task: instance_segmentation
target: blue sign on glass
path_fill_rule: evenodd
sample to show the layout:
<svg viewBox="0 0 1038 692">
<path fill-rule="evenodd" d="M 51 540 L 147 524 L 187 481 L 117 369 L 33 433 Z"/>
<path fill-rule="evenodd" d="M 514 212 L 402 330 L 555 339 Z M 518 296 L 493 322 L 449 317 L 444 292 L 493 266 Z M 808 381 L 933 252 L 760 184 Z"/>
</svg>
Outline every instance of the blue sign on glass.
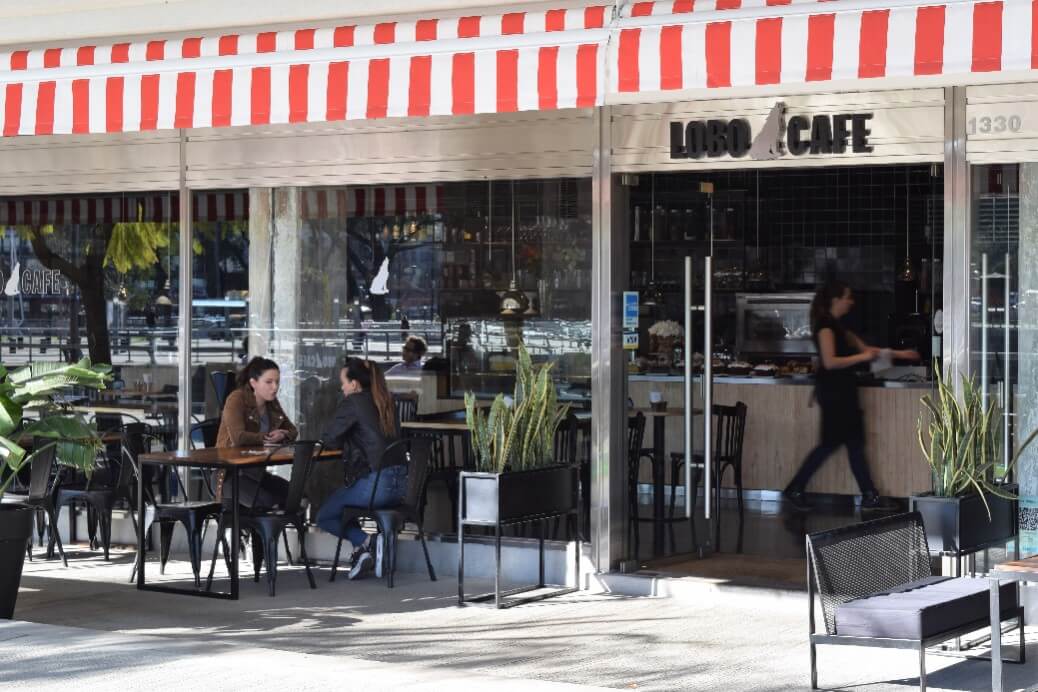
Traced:
<svg viewBox="0 0 1038 692">
<path fill-rule="evenodd" d="M 622 328 L 625 331 L 637 330 L 638 326 L 639 306 L 639 297 L 637 291 L 624 291 L 623 296 Z"/>
</svg>

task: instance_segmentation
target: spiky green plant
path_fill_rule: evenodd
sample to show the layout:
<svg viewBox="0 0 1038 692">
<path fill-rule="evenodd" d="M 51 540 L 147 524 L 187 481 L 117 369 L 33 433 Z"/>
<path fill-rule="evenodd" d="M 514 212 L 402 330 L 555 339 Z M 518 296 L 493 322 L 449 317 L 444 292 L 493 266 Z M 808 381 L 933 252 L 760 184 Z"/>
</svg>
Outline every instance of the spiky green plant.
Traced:
<svg viewBox="0 0 1038 692">
<path fill-rule="evenodd" d="M 73 387 L 83 387 L 97 390 L 104 389 L 111 369 L 109 365 L 92 365 L 87 357 L 76 363 L 37 362 L 9 372 L 0 365 L 0 477 L 0 496 L 1 498 L 20 470 L 32 462 L 33 457 L 54 445 L 57 463 L 82 470 L 89 475 L 94 468 L 101 443 L 94 425 L 87 422 L 82 415 L 64 412 L 55 400 L 56 395 Z M 23 438 L 39 438 L 51 440 L 29 454 L 18 442 Z M 23 416 L 26 409 L 40 410 L 40 419 L 25 424 Z"/>
<path fill-rule="evenodd" d="M 551 373 L 554 363 L 535 367 L 525 346 L 520 343 L 516 363 L 516 381 L 512 404 L 508 405 L 503 394 L 497 395 L 488 410 L 478 409 L 475 395 L 471 391 L 465 394 L 466 418 L 473 450 L 479 470 L 501 473 L 506 469 L 522 470 L 551 465 L 554 461 L 554 440 L 557 429 L 569 412 L 570 406 L 558 404 L 557 392 Z"/>
<path fill-rule="evenodd" d="M 956 394 L 939 368 L 935 368 L 936 376 L 936 394 L 921 397 L 923 408 L 918 423 L 918 438 L 921 449 L 931 468 L 934 494 L 940 497 L 955 497 L 977 492 L 985 504 L 990 520 L 991 514 L 987 498 L 988 494 L 1010 499 L 1016 498 L 999 484 L 1007 477 L 1022 453 L 1033 441 L 1038 434 L 1038 430 L 1031 433 L 1016 450 L 1005 466 L 1001 467 L 1002 436 L 1001 432 L 1002 412 L 994 401 L 985 406 L 982 391 L 974 378 L 963 376 L 961 382 L 961 397 Z"/>
</svg>

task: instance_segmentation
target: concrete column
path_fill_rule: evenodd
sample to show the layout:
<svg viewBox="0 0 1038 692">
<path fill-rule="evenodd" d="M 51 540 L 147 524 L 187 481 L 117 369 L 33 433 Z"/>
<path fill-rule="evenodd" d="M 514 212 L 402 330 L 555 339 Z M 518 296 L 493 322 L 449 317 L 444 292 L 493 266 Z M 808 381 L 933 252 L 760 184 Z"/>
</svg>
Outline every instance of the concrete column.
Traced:
<svg viewBox="0 0 1038 692">
<path fill-rule="evenodd" d="M 1038 408 L 1033 404 L 1038 398 L 1038 302 L 1025 298 L 1018 300 L 1018 379 L 1013 400 L 1017 410 L 1015 437 L 1018 443 L 1038 427 Z M 1020 164 L 1019 219 L 1019 245 L 1017 249 L 1018 295 L 1022 297 L 1038 295 L 1038 163 Z M 1020 458 L 1016 476 L 1020 483 L 1021 507 L 1021 555 L 1038 554 L 1038 443 L 1034 443 Z"/>
<path fill-rule="evenodd" d="M 296 370 L 300 344 L 301 292 L 301 241 L 300 188 L 275 188 L 273 198 L 273 229 L 271 265 L 272 269 L 272 321 L 273 329 L 271 351 L 282 372 L 279 400 L 290 419 L 298 421 L 301 407 L 293 374 Z"/>
<path fill-rule="evenodd" d="M 297 368 L 299 344 L 301 253 L 299 202 L 300 188 L 251 188 L 250 193 L 249 281 L 249 356 L 263 355 L 277 362 L 282 373 L 279 400 L 290 419 L 297 422 L 300 409 L 293 373 Z"/>
<path fill-rule="evenodd" d="M 269 188 L 249 188 L 249 299 L 248 314 L 249 318 L 248 347 L 248 357 L 268 353 L 268 342 L 272 325 L 272 273 L 271 269 L 272 255 L 272 206 L 273 190 Z"/>
</svg>

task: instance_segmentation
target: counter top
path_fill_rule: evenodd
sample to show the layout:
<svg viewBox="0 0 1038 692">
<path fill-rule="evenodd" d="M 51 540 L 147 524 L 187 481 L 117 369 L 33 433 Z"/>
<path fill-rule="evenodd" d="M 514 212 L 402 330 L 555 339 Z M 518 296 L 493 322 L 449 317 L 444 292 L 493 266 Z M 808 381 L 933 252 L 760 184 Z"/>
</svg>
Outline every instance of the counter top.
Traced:
<svg viewBox="0 0 1038 692">
<path fill-rule="evenodd" d="M 714 379 L 715 384 L 748 384 L 814 386 L 814 379 L 811 375 L 778 377 L 717 375 Z M 926 381 L 921 382 L 913 381 L 887 380 L 864 380 L 858 383 L 861 388 L 911 389 L 931 389 L 934 383 Z M 647 374 L 629 374 L 629 380 L 633 382 L 684 382 L 684 376 L 659 373 L 649 373 Z M 694 375 L 693 380 L 698 381 L 702 375 Z"/>
</svg>

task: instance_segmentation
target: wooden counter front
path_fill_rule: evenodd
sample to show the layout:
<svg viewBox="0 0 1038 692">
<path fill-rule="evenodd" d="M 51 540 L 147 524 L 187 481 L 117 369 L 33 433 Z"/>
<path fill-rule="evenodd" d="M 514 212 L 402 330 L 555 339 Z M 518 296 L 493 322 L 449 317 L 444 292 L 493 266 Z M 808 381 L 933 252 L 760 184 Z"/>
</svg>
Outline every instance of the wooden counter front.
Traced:
<svg viewBox="0 0 1038 692">
<path fill-rule="evenodd" d="M 731 405 L 742 400 L 748 408 L 743 457 L 743 485 L 746 490 L 782 490 L 793 476 L 807 454 L 818 442 L 820 433 L 820 410 L 812 401 L 813 386 L 801 383 L 743 383 L 718 379 L 714 388 L 714 403 Z M 859 394 L 865 416 L 866 434 L 866 455 L 872 476 L 881 495 L 905 497 L 930 488 L 929 468 L 918 447 L 916 426 L 921 408 L 920 399 L 930 389 L 917 387 L 909 388 L 860 387 Z M 850 470 L 845 450 L 841 449 L 823 465 L 811 481 L 807 491 L 812 492 L 854 495 L 860 492 Z M 683 380 L 679 378 L 660 378 L 651 380 L 635 379 L 629 382 L 629 393 L 636 406 L 647 406 L 649 391 L 660 391 L 671 405 L 683 404 Z M 669 453 L 684 449 L 682 418 L 667 421 L 666 446 L 669 473 Z M 646 426 L 644 448 L 653 446 L 651 426 Z M 648 464 L 643 464 L 641 482 L 651 482 Z M 724 487 L 735 486 L 729 471 L 724 478 Z M 698 408 L 703 404 L 696 385 L 694 403 Z M 701 445 L 702 433 L 696 430 L 697 447 Z"/>
</svg>

